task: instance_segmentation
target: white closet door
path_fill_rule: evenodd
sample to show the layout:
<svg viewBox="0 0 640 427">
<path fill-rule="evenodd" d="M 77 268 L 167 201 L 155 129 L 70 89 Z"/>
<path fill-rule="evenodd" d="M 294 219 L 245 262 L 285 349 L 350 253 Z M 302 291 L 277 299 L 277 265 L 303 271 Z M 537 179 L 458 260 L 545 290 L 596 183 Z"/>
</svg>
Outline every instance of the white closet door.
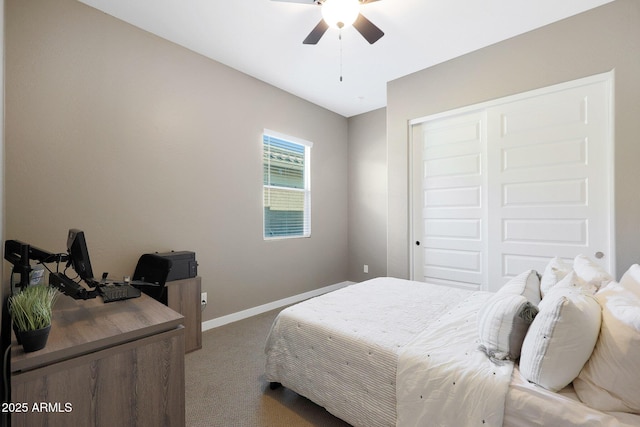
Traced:
<svg viewBox="0 0 640 427">
<path fill-rule="evenodd" d="M 559 256 L 570 260 L 581 252 L 599 262 L 608 271 L 614 271 L 611 219 L 612 205 L 611 178 L 609 99 L 610 90 L 608 82 L 598 82 L 549 93 L 544 93 L 486 109 L 489 139 L 488 150 L 489 220 L 489 277 L 488 290 L 496 290 L 510 278 L 531 267 L 541 272 L 551 256 Z"/>
<path fill-rule="evenodd" d="M 417 280 L 475 289 L 479 289 L 486 276 L 486 263 L 485 254 L 486 236 L 483 211 L 486 206 L 483 171 L 486 167 L 485 161 L 484 112 L 475 112 L 425 123 L 413 127 L 413 173 L 414 177 L 413 216 L 415 220 L 413 226 L 413 277 Z"/>
<path fill-rule="evenodd" d="M 579 254 L 586 254 L 614 275 L 615 258 L 613 236 L 613 179 L 611 115 L 611 75 L 601 75 L 526 93 L 458 111 L 418 120 L 412 123 L 412 279 L 494 291 L 515 275 L 532 268 L 541 272 L 552 257 L 559 256 L 569 261 Z"/>
</svg>

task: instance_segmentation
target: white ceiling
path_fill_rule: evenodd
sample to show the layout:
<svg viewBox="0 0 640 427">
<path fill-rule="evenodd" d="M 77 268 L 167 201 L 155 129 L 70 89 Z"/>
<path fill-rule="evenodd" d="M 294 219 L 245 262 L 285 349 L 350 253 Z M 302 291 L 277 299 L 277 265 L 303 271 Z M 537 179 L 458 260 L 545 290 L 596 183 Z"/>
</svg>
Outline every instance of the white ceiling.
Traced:
<svg viewBox="0 0 640 427">
<path fill-rule="evenodd" d="M 338 40 L 338 30 L 329 29 L 317 45 L 303 45 L 302 41 L 321 19 L 320 6 L 268 0 L 78 0 L 117 18 L 206 56 L 346 117 L 386 106 L 386 82 L 612 1 L 611 0 L 382 0 L 362 6 L 361 13 L 386 33 L 376 44 L 369 45 L 354 28 L 343 29 L 342 42 Z"/>
</svg>

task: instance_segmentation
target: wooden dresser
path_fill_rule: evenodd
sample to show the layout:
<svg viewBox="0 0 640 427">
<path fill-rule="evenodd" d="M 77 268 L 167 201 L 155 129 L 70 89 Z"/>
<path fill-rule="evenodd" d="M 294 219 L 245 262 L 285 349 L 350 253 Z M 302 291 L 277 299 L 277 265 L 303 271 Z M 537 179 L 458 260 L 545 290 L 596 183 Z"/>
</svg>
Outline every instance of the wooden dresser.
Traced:
<svg viewBox="0 0 640 427">
<path fill-rule="evenodd" d="M 197 277 L 166 282 L 168 306 L 175 311 L 183 315 L 184 319 L 183 324 L 185 328 L 185 352 L 187 353 L 202 348 L 202 320 L 201 297 L 201 279 L 198 275 Z"/>
<path fill-rule="evenodd" d="M 13 339 L 11 353 L 11 401 L 15 409 L 11 415 L 12 427 L 41 425 L 54 426 L 185 426 L 184 344 L 183 316 L 144 294 L 138 298 L 104 304 L 100 298 L 82 301 L 63 296 L 56 303 L 50 336 L 46 347 L 38 352 L 26 353 Z"/>
</svg>

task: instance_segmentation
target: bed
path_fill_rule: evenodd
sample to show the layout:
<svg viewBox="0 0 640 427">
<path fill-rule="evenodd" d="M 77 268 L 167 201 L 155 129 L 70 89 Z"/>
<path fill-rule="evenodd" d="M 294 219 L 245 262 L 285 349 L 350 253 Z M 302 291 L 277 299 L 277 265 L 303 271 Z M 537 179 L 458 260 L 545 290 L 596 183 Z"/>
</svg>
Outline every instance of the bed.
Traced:
<svg viewBox="0 0 640 427">
<path fill-rule="evenodd" d="M 467 425 L 507 426 L 561 425 L 640 426 L 638 381 L 640 352 L 638 334 L 640 323 L 640 266 L 633 266 L 620 283 L 631 288 L 632 310 L 638 318 L 628 316 L 627 350 L 624 355 L 622 387 L 626 387 L 621 396 L 610 390 L 612 380 L 599 378 L 609 369 L 611 338 L 604 343 L 603 332 L 606 326 L 607 288 L 617 295 L 619 284 L 589 263 L 582 265 L 577 257 L 573 265 L 567 266 L 557 259 L 552 260 L 542 276 L 531 270 L 515 278 L 496 293 L 468 290 L 394 278 L 376 278 L 335 291 L 289 307 L 277 315 L 267 339 L 265 376 L 273 388 L 282 385 L 309 399 L 354 426 Z M 544 352 L 540 353 L 539 335 L 548 334 L 550 316 L 555 321 L 568 319 L 573 327 L 579 324 L 580 332 L 552 324 L 557 336 L 545 341 Z M 513 324 L 520 322 L 525 308 L 536 310 L 524 329 Z M 506 304 L 518 308 L 517 317 L 512 310 L 497 316 L 493 307 Z M 590 307 L 592 321 L 584 318 L 585 307 Z M 548 359 L 561 361 L 548 367 Z M 575 268 L 586 278 L 578 278 Z M 479 327 L 485 317 L 487 327 Z M 512 346 L 504 352 L 500 345 Z M 565 381 L 577 371 L 579 375 Z M 568 352 L 571 357 L 558 357 Z M 581 339 L 577 345 L 573 336 Z"/>
</svg>

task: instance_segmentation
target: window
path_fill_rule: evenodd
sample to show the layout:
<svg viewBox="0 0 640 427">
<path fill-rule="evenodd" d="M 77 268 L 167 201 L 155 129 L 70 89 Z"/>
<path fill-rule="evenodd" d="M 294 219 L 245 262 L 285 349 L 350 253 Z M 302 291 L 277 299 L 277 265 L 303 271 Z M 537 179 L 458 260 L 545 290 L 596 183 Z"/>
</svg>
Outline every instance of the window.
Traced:
<svg viewBox="0 0 640 427">
<path fill-rule="evenodd" d="M 313 143 L 266 130 L 263 135 L 263 170 L 264 239 L 300 237 L 310 237 L 310 150 Z"/>
</svg>

